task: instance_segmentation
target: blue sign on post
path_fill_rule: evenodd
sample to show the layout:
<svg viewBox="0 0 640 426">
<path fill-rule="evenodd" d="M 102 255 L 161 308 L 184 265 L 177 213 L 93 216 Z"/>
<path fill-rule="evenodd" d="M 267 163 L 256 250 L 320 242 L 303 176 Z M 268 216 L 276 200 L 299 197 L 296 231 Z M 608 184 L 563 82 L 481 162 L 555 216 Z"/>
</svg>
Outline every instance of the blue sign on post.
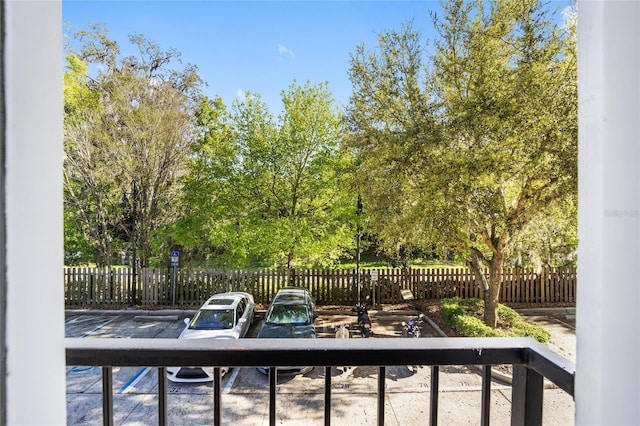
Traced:
<svg viewBox="0 0 640 426">
<path fill-rule="evenodd" d="M 172 251 L 171 256 L 171 265 L 173 268 L 172 292 L 172 305 L 174 305 L 175 307 L 176 291 L 176 267 L 178 267 L 179 263 L 179 251 Z"/>
</svg>

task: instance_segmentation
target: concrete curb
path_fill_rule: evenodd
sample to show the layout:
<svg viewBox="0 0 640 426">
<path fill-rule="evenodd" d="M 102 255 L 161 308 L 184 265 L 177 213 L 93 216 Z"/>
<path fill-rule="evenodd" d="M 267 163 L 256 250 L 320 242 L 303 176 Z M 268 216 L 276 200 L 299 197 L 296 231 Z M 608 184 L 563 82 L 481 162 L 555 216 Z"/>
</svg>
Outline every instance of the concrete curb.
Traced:
<svg viewBox="0 0 640 426">
<path fill-rule="evenodd" d="M 374 310 L 368 310 L 369 315 L 374 316 L 387 316 L 396 315 L 417 316 L 422 312 L 415 310 L 394 310 L 390 311 Z M 330 310 L 316 309 L 316 313 L 320 314 L 333 315 L 341 315 L 356 316 L 356 313 L 350 310 Z"/>
<path fill-rule="evenodd" d="M 576 307 L 559 307 L 555 308 L 532 308 L 514 309 L 523 315 L 539 315 L 560 314 L 575 315 L 576 311 Z"/>
<path fill-rule="evenodd" d="M 194 315 L 198 310 L 178 310 L 174 309 L 170 310 L 144 310 L 132 309 L 112 310 L 90 309 L 66 309 L 64 313 L 74 315 L 94 315 L 98 314 L 105 315 L 123 315 L 148 316 L 165 316 L 169 315 L 173 316 L 178 315 Z"/>
<path fill-rule="evenodd" d="M 501 381 L 510 385 L 512 384 L 512 377 L 504 374 L 496 370 L 492 369 L 491 374 L 493 379 Z M 450 337 L 442 331 L 436 323 L 434 323 L 425 313 L 425 320 L 429 325 L 431 327 L 442 337 Z M 474 366 L 468 366 L 472 369 L 481 374 L 482 371 L 480 367 Z"/>
</svg>

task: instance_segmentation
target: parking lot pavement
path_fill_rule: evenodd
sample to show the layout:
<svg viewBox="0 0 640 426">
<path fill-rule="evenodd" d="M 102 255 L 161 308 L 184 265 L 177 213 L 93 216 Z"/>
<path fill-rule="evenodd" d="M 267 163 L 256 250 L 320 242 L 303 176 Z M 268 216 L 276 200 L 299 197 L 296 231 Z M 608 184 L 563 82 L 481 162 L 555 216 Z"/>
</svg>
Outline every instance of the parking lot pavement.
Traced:
<svg viewBox="0 0 640 426">
<path fill-rule="evenodd" d="M 546 309 L 524 309 L 518 311 L 523 318 L 528 322 L 542 327 L 551 333 L 551 339 L 548 344 L 550 348 L 567 359 L 575 363 L 576 359 L 575 308 L 550 308 Z"/>
<path fill-rule="evenodd" d="M 177 338 L 184 326 L 183 319 L 193 314 L 185 311 L 159 315 L 128 313 L 67 315 L 66 337 L 100 338 L 105 337 L 139 338 L 144 337 Z M 430 367 L 404 366 L 386 367 L 385 425 L 423 425 L 428 417 L 430 394 Z M 339 368 L 332 369 L 332 424 L 365 425 L 375 424 L 377 412 L 377 385 L 378 369 L 374 367 L 357 367 L 346 370 Z M 157 369 L 141 368 L 113 368 L 114 425 L 138 425 L 157 424 Z M 268 378 L 252 368 L 233 369 L 222 378 L 223 424 L 246 425 L 268 425 Z M 316 368 L 304 375 L 278 378 L 276 405 L 277 423 L 287 425 L 323 425 L 324 368 Z M 477 373 L 463 366 L 451 366 L 440 369 L 439 424 L 476 424 L 480 423 L 481 381 Z M 101 369 L 89 366 L 69 366 L 67 370 L 67 416 L 69 425 L 102 425 Z M 168 381 L 169 424 L 192 425 L 211 424 L 213 420 L 212 384 L 181 384 Z M 544 425 L 572 425 L 574 410 L 572 398 L 559 389 L 547 389 L 544 396 Z M 316 321 L 318 338 L 334 338 L 336 325 L 349 324 L 352 338 L 360 338 L 356 330 L 356 317 L 348 312 L 323 312 Z M 510 386 L 497 382 L 492 384 L 491 399 L 491 425 L 509 424 L 511 392 Z M 383 314 L 370 311 L 375 339 L 401 336 L 401 322 L 411 317 L 410 313 Z M 532 321 L 548 322 L 554 328 L 552 341 L 559 342 L 563 325 L 540 314 L 526 317 Z M 426 322 L 422 324 L 423 337 L 441 335 Z M 258 319 L 250 331 L 250 337 L 255 336 Z M 567 353 L 571 353 L 571 342 L 556 344 L 568 346 Z"/>
</svg>

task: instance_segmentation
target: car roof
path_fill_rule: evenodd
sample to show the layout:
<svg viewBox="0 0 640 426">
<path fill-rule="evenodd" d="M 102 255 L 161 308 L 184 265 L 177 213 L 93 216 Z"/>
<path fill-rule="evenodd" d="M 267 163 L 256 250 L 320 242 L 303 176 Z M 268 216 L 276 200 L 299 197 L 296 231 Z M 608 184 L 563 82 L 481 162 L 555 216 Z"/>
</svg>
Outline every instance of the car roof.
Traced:
<svg viewBox="0 0 640 426">
<path fill-rule="evenodd" d="M 307 289 L 306 288 L 300 287 L 287 286 L 279 289 L 277 294 L 291 293 L 300 294 L 309 294 Z"/>
<path fill-rule="evenodd" d="M 242 298 L 246 297 L 246 294 L 239 292 L 227 292 L 213 295 L 204 303 L 200 309 L 234 309 Z"/>
<path fill-rule="evenodd" d="M 297 287 L 282 287 L 277 293 L 272 302 L 273 303 L 283 304 L 287 304 L 304 303 L 311 302 L 311 298 L 309 293 L 306 289 Z"/>
</svg>

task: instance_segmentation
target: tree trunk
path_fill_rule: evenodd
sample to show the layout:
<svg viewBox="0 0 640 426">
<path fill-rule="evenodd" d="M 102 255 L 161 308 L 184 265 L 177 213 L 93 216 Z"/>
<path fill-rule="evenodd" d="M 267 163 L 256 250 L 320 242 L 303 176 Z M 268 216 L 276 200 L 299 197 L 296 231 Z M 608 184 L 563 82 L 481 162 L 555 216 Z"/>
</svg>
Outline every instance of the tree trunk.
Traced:
<svg viewBox="0 0 640 426">
<path fill-rule="evenodd" d="M 475 250 L 471 250 L 471 259 L 468 264 L 476 279 L 480 292 L 481 297 L 486 301 L 486 297 L 487 293 L 488 295 L 489 283 L 482 270 L 480 263 L 479 256 Z"/>
<path fill-rule="evenodd" d="M 289 252 L 287 256 L 287 262 L 286 266 L 288 270 L 291 270 L 295 254 L 294 251 L 295 249 L 292 247 Z"/>
<path fill-rule="evenodd" d="M 502 277 L 502 268 L 504 257 L 503 253 L 495 254 L 489 263 L 489 290 L 485 292 L 484 303 L 484 321 L 487 326 L 494 328 L 497 326 L 499 297 Z"/>
<path fill-rule="evenodd" d="M 497 312 L 502 278 L 502 269 L 504 258 L 504 252 L 494 252 L 492 259 L 488 261 L 489 271 L 489 279 L 485 276 L 480 264 L 480 254 L 474 250 L 471 250 L 471 259 L 467 262 L 473 273 L 480 289 L 480 293 L 484 303 L 484 321 L 486 325 L 495 328 L 497 325 L 498 316 Z M 487 261 L 483 256 L 483 263 Z"/>
</svg>

